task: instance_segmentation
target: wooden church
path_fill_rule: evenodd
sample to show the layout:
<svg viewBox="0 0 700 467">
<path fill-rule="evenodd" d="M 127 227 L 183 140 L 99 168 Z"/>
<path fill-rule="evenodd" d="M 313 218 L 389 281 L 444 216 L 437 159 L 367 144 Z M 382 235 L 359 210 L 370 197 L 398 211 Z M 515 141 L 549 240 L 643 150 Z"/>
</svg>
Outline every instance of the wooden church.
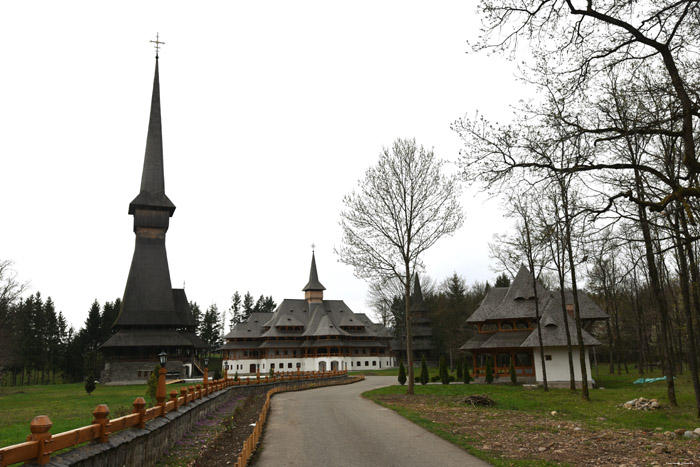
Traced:
<svg viewBox="0 0 700 467">
<path fill-rule="evenodd" d="M 184 289 L 172 289 L 165 244 L 165 237 L 175 206 L 167 196 L 164 189 L 163 150 L 161 121 L 158 58 L 156 54 L 156 63 L 146 147 L 141 181 L 140 192 L 130 204 L 128 213 L 134 217 L 135 248 L 119 314 L 113 326 L 114 333 L 101 347 L 105 362 L 100 378 L 102 383 L 145 382 L 159 361 L 158 354 L 165 351 L 168 356 L 166 369 L 171 377 L 191 376 L 200 372 L 199 357 L 207 347 L 206 343 L 195 335 L 196 322 L 190 311 Z"/>
<path fill-rule="evenodd" d="M 471 352 L 474 375 L 477 379 L 485 377 L 487 359 L 492 362 L 496 382 L 500 378 L 510 382 L 510 364 L 513 360 L 518 381 L 543 383 L 539 338 L 537 327 L 541 325 L 545 365 L 548 383 L 553 386 L 568 386 L 570 381 L 567 339 L 567 327 L 572 347 L 575 379 L 580 386 L 580 357 L 574 317 L 573 298 L 570 291 L 566 291 L 563 305 L 559 291 L 551 292 L 537 281 L 537 294 L 533 286 L 533 276 L 525 266 L 521 266 L 510 287 L 491 287 L 477 310 L 467 319 L 467 323 L 476 326 L 478 332 L 460 348 L 464 351 Z M 588 347 L 600 345 L 599 341 L 589 332 L 594 321 L 608 319 L 608 315 L 599 308 L 585 293 L 581 292 L 579 298 L 583 343 L 586 349 L 585 358 L 587 373 L 591 376 Z M 535 303 L 539 312 L 539 322 L 537 318 Z"/>
</svg>

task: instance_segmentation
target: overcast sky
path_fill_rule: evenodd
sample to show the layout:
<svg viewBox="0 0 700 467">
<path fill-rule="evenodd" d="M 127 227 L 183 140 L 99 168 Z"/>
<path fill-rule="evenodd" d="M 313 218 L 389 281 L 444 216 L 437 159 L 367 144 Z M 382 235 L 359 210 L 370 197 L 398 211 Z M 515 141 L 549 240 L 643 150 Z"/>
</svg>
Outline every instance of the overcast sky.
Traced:
<svg viewBox="0 0 700 467">
<path fill-rule="evenodd" d="M 411 138 L 455 164 L 461 144 L 450 123 L 477 110 L 496 120 L 508 120 L 523 90 L 516 80 L 514 65 L 500 57 L 469 53 L 468 41 L 477 39 L 479 23 L 475 2 L 148 2 L 30 2 L 0 2 L 0 197 L 2 204 L 0 259 L 13 260 L 21 280 L 30 281 L 31 291 L 50 296 L 72 324 L 80 327 L 94 298 L 102 303 L 122 296 L 135 244 L 128 204 L 139 192 L 154 71 L 154 51 L 150 42 L 158 31 L 165 44 L 159 54 L 166 193 L 176 206 L 166 241 L 173 288 L 186 284 L 187 297 L 204 308 L 213 303 L 228 309 L 233 292 L 272 295 L 278 304 L 283 298 L 302 298 L 311 260 L 311 243 L 315 243 L 319 276 L 329 299 L 343 299 L 355 312 L 370 312 L 366 304 L 367 285 L 332 252 L 340 241 L 339 215 L 343 195 L 351 191 L 382 149 L 399 137 Z M 455 236 L 439 241 L 425 256 L 426 273 L 439 282 L 456 270 L 467 282 L 493 280 L 487 243 L 508 225 L 495 201 L 466 188 L 462 200 L 467 222 Z"/>
</svg>

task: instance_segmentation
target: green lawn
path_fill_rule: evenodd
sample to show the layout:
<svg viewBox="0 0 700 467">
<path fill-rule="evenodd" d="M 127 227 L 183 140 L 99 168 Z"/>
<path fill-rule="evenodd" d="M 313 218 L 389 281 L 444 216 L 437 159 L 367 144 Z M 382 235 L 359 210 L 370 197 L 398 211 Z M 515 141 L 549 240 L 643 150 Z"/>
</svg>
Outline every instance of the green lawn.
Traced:
<svg viewBox="0 0 700 467">
<path fill-rule="evenodd" d="M 664 381 L 643 385 L 635 385 L 631 383 L 638 378 L 637 374 L 608 375 L 601 372 L 597 385 L 606 389 L 590 389 L 591 403 L 581 400 L 580 391 L 573 395 L 569 389 L 551 389 L 547 392 L 541 389 L 525 389 L 521 386 L 474 384 L 449 384 L 414 385 L 416 394 L 429 394 L 437 396 L 454 396 L 487 393 L 498 403 L 492 410 L 515 410 L 541 414 L 548 414 L 554 410 L 567 419 L 583 422 L 593 428 L 598 427 L 640 429 L 654 429 L 659 426 L 665 430 L 673 430 L 679 428 L 693 429 L 700 426 L 700 421 L 695 416 L 695 410 L 692 383 L 687 372 L 676 378 L 676 395 L 680 407 L 669 407 L 666 392 L 666 386 Z M 634 411 L 621 408 L 616 405 L 638 397 L 657 398 L 664 408 L 657 411 Z M 367 392 L 366 396 L 371 398 L 373 395 L 405 393 L 406 387 L 398 385 Z M 661 376 L 654 373 L 645 377 Z M 439 403 L 450 403 L 444 400 Z M 601 416 L 607 420 L 599 420 Z"/>
<path fill-rule="evenodd" d="M 48 415 L 53 424 L 50 432 L 55 434 L 85 425 L 89 425 L 93 420 L 92 412 L 98 404 L 107 404 L 110 409 L 110 418 L 114 418 L 131 412 L 133 400 L 137 397 L 145 397 L 147 385 L 119 386 L 98 386 L 90 396 L 84 391 L 84 384 L 55 384 L 57 385 L 2 387 L 0 394 L 0 447 L 25 442 L 31 420 L 38 415 Z"/>
</svg>

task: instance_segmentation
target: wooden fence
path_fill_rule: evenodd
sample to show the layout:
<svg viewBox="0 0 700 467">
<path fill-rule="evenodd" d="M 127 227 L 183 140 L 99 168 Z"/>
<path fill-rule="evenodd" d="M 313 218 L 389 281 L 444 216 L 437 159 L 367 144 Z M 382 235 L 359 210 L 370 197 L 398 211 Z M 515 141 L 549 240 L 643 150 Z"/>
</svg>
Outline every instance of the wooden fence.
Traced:
<svg viewBox="0 0 700 467">
<path fill-rule="evenodd" d="M 30 434 L 26 442 L 0 448 L 0 467 L 5 467 L 15 463 L 31 461 L 42 465 L 48 463 L 53 453 L 87 442 L 96 440 L 102 443 L 108 442 L 110 434 L 132 427 L 143 428 L 148 421 L 163 416 L 205 396 L 218 392 L 233 386 L 262 384 L 271 382 L 322 379 L 345 375 L 347 371 L 314 372 L 300 372 L 278 373 L 273 376 L 258 377 L 242 380 L 222 379 L 210 381 L 204 388 L 201 384 L 180 388 L 179 393 L 175 390 L 170 391 L 168 400 L 146 410 L 146 403 L 143 397 L 138 397 L 134 400 L 132 414 L 109 420 L 109 407 L 104 404 L 98 405 L 93 412 L 92 424 L 54 435 L 49 432 L 53 424 L 47 415 L 38 415 L 30 422 Z M 266 406 L 269 406 L 269 391 Z"/>
<path fill-rule="evenodd" d="M 345 384 L 353 383 L 359 381 L 364 380 L 364 376 L 360 375 L 339 381 L 333 381 L 318 383 L 310 383 L 308 382 L 297 385 L 284 387 L 278 387 L 271 389 L 267 392 L 265 404 L 263 406 L 261 413 L 252 433 L 245 442 L 234 467 L 245 467 L 254 453 L 262 435 L 264 425 L 266 420 L 270 405 L 271 397 L 275 394 L 282 392 L 296 391 L 321 387 Z"/>
</svg>

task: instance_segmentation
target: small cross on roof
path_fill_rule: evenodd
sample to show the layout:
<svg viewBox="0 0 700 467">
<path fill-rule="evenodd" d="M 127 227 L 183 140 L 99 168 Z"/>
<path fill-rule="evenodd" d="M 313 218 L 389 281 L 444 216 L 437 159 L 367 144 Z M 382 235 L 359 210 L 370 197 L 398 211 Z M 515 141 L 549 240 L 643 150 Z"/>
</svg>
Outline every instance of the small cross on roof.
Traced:
<svg viewBox="0 0 700 467">
<path fill-rule="evenodd" d="M 156 54 L 156 58 L 160 57 L 159 56 L 159 51 L 161 43 L 163 45 L 166 43 L 159 41 L 159 34 L 157 31 L 157 36 L 155 41 L 151 40 L 150 42 L 155 44 Z"/>
</svg>

